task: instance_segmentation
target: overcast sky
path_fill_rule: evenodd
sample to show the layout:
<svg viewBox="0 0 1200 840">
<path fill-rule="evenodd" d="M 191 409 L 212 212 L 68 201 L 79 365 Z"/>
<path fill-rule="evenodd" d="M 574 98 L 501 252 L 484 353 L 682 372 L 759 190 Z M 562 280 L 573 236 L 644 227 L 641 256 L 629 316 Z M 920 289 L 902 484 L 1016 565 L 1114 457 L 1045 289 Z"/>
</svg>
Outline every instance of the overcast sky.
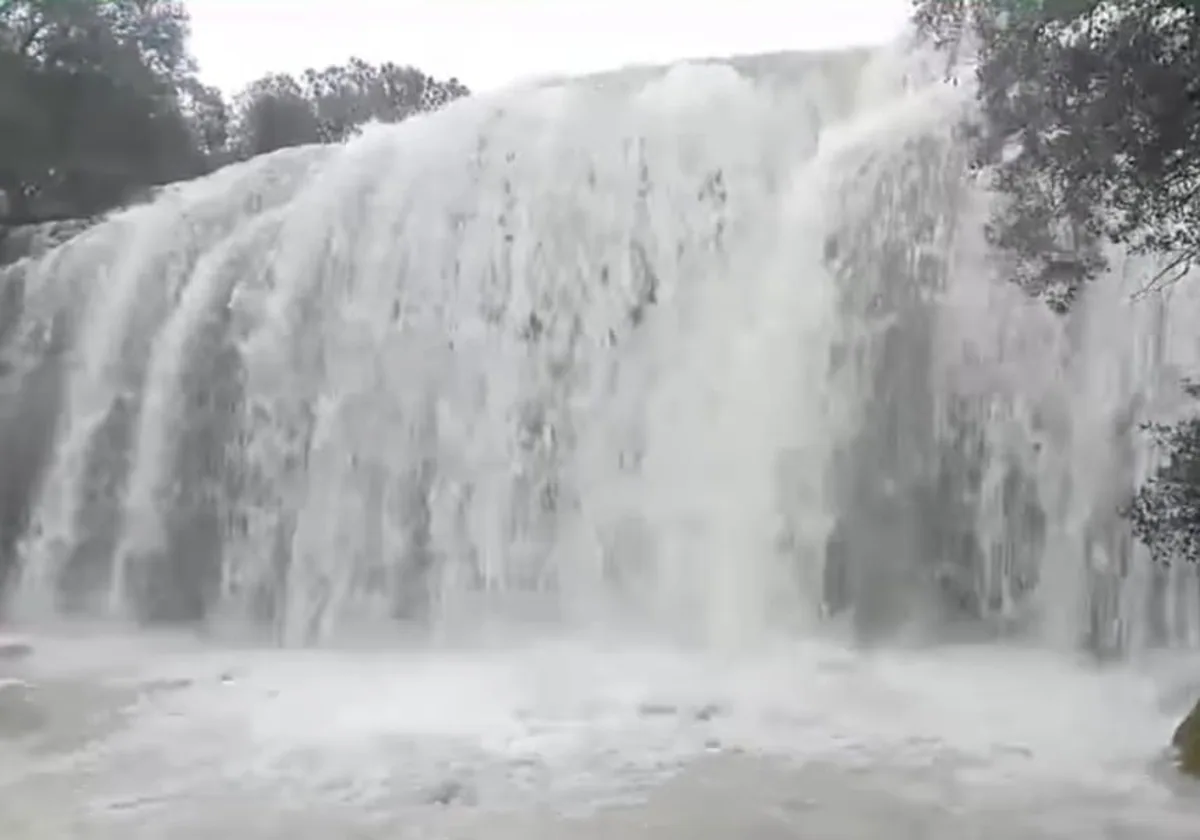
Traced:
<svg viewBox="0 0 1200 840">
<path fill-rule="evenodd" d="M 673 59 L 881 43 L 901 32 L 910 0 L 188 0 L 193 23 L 193 47 L 206 80 L 230 92 L 269 71 L 295 71 L 341 62 L 353 54 L 375 63 L 387 60 L 413 65 L 438 77 L 456 76 L 474 90 L 492 89 L 529 76 L 604 70 L 632 63 L 662 62 Z"/>
</svg>

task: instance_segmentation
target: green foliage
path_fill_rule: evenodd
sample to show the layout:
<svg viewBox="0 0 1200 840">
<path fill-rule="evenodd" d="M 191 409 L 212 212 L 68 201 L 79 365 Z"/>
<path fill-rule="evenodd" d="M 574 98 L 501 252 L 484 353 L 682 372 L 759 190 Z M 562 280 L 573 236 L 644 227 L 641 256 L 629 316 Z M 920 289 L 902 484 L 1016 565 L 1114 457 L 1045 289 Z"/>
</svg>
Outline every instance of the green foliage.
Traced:
<svg viewBox="0 0 1200 840">
<path fill-rule="evenodd" d="M 966 42 L 975 48 L 980 118 L 972 133 L 979 159 L 1004 202 L 988 230 L 993 243 L 1011 258 L 1015 280 L 1059 310 L 1066 310 L 1088 280 L 1106 268 L 1102 247 L 1106 241 L 1158 258 L 1167 268 L 1147 285 L 1148 289 L 1178 280 L 1200 259 L 1200 0 L 1144 0 L 1121 4 L 1096 0 L 977 0 L 913 0 L 918 28 L 944 46 Z M 1173 424 L 1146 426 L 1162 454 L 1162 464 L 1140 489 L 1126 512 L 1135 534 L 1161 563 L 1177 558 L 1200 563 L 1200 417 Z M 1188 394 L 1200 398 L 1200 386 L 1188 385 Z"/>
<path fill-rule="evenodd" d="M 1134 534 L 1149 548 L 1154 559 L 1162 563 L 1169 563 L 1176 558 L 1200 563 L 1200 418 L 1192 417 L 1173 425 L 1153 424 L 1146 427 L 1164 456 L 1164 462 L 1139 490 L 1127 514 L 1133 526 Z M 1186 389 L 1191 397 L 1200 397 L 1200 386 L 1189 384 Z"/>
<path fill-rule="evenodd" d="M 35 204 L 55 215 L 91 214 L 121 201 L 141 187 L 197 171 L 200 162 L 186 141 L 189 130 L 178 106 L 177 86 L 193 74 L 193 64 L 185 49 L 189 23 L 181 3 L 164 0 L 112 0 L 104 4 L 77 0 L 12 0 L 0 9 L 0 187 L 9 195 L 11 215 L 22 216 Z"/>
<path fill-rule="evenodd" d="M 272 74 L 256 81 L 238 96 L 235 103 L 238 148 L 242 154 L 260 154 L 284 147 L 314 143 L 341 142 L 353 136 L 365 122 L 397 122 L 417 113 L 434 109 L 469 93 L 456 79 L 439 81 L 414 68 L 388 63 L 376 66 L 355 57 L 345 64 L 304 71 L 299 79 L 285 74 Z"/>
<path fill-rule="evenodd" d="M 299 83 L 291 76 L 284 74 L 272 74 L 255 81 L 236 99 L 237 151 L 242 158 L 270 152 L 281 148 L 320 142 L 321 138 L 319 121 L 311 103 Z"/>
<path fill-rule="evenodd" d="M 366 121 L 395 122 L 469 93 L 457 80 L 438 81 L 413 68 L 388 63 L 377 66 L 355 59 L 345 65 L 307 71 L 299 78 L 274 73 L 254 82 L 231 103 L 197 78 L 196 64 L 188 50 L 189 20 L 181 0 L 6 0 L 0 10 L 0 227 L 42 220 L 90 216 L 126 202 L 156 184 L 193 177 L 232 161 L 290 146 L 345 141 Z"/>
<path fill-rule="evenodd" d="M 941 44 L 956 44 L 966 37 L 976 49 L 981 120 L 973 129 L 979 165 L 991 173 L 992 184 L 1006 200 L 990 224 L 990 238 L 1011 260 L 1014 280 L 1061 311 L 1066 309 L 1085 283 L 1107 267 L 1101 249 L 1106 241 L 1165 258 L 1173 271 L 1187 269 L 1200 255 L 1200 159 L 1193 152 L 1200 140 L 1200 8 L 1195 0 L 1149 0 L 1125 5 L 1089 0 L 913 0 L 918 28 Z"/>
</svg>

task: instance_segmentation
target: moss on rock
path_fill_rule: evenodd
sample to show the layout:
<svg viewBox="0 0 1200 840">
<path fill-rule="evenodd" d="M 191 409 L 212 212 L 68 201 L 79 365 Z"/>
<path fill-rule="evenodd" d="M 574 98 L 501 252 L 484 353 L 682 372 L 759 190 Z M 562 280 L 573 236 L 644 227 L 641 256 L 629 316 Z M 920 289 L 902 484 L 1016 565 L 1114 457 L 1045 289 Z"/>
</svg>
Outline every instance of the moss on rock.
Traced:
<svg viewBox="0 0 1200 840">
<path fill-rule="evenodd" d="M 1172 744 L 1178 752 L 1179 766 L 1182 772 L 1193 776 L 1200 777 L 1200 699 L 1175 730 L 1172 740 Z"/>
</svg>

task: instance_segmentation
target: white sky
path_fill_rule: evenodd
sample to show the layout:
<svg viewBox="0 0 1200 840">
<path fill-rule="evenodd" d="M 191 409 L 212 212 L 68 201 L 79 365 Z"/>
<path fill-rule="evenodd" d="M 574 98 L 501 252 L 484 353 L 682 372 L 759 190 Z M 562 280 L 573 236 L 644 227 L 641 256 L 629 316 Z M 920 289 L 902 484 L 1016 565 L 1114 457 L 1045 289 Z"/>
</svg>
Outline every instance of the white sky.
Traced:
<svg viewBox="0 0 1200 840">
<path fill-rule="evenodd" d="M 192 46 L 206 81 L 231 92 L 269 71 L 296 72 L 310 66 L 323 67 L 356 55 L 374 63 L 388 60 L 413 65 L 437 77 L 456 76 L 474 90 L 488 90 L 525 77 L 602 70 L 634 63 L 654 63 L 674 59 L 882 43 L 900 33 L 911 6 L 907 0 L 448 0 L 188 0 L 193 26 Z"/>
</svg>

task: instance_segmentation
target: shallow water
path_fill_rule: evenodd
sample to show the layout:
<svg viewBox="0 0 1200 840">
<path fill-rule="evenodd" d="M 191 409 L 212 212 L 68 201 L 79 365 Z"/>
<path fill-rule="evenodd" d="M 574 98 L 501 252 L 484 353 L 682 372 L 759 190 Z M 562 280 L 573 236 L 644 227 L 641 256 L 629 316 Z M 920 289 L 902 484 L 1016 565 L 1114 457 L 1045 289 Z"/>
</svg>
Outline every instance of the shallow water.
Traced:
<svg viewBox="0 0 1200 840">
<path fill-rule="evenodd" d="M 1043 651 L 974 646 L 858 652 L 832 639 L 785 644 L 754 654 L 720 655 L 660 647 L 614 646 L 578 639 L 497 649 L 270 651 L 169 638 L 47 636 L 33 639 L 33 655 L 0 663 L 0 836 L 5 838 L 320 837 L 554 838 L 637 837 L 1191 838 L 1200 824 L 1200 790 L 1176 777 L 1164 747 L 1200 673 L 1194 660 L 1165 659 L 1109 670 Z"/>
</svg>

